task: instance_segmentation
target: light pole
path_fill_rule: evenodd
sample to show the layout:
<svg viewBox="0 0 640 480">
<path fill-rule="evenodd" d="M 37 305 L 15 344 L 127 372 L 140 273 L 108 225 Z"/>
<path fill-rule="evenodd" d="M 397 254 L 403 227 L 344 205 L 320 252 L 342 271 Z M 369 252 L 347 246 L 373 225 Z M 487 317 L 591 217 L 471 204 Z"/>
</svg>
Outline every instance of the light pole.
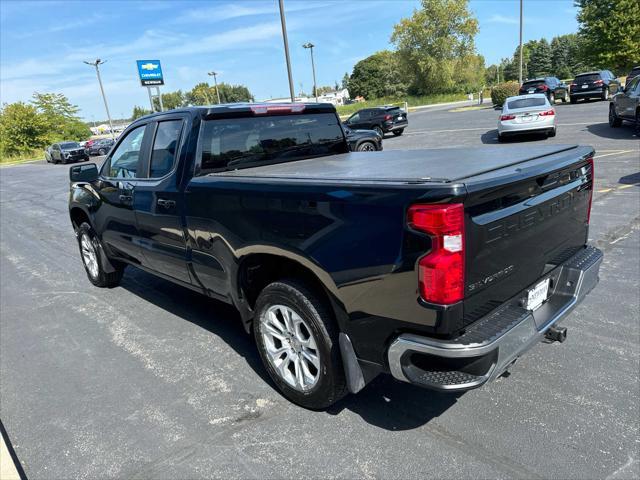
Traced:
<svg viewBox="0 0 640 480">
<path fill-rule="evenodd" d="M 303 45 L 303 48 L 308 49 L 310 50 L 312 67 L 313 79 L 313 85 L 315 100 L 317 104 L 318 102 L 318 98 L 316 81 L 315 70 L 313 51 L 314 46 L 312 43 L 308 42 Z"/>
<path fill-rule="evenodd" d="M 291 67 L 288 44 L 288 40 L 287 36 L 286 25 L 284 10 L 284 5 L 283 0 L 279 0 L 279 5 L 281 22 L 283 38 L 285 54 L 287 68 L 291 102 L 295 102 L 295 97 L 293 81 Z"/>
<path fill-rule="evenodd" d="M 523 46 L 522 42 L 523 32 L 523 0 L 520 0 L 520 13 L 519 36 L 519 82 L 521 86 L 523 82 Z"/>
<path fill-rule="evenodd" d="M 94 66 L 96 71 L 99 84 L 109 122 L 111 135 L 114 140 L 115 138 L 112 122 L 109 110 L 108 105 L 102 83 L 99 68 L 99 64 L 104 64 L 107 60 L 96 59 L 95 62 L 84 61 L 85 64 L 92 66 Z"/>
<path fill-rule="evenodd" d="M 218 104 L 221 104 L 221 102 L 217 84 L 217 72 L 213 71 L 208 73 L 209 76 L 213 76 L 214 80 L 214 82 L 217 98 Z"/>
</svg>

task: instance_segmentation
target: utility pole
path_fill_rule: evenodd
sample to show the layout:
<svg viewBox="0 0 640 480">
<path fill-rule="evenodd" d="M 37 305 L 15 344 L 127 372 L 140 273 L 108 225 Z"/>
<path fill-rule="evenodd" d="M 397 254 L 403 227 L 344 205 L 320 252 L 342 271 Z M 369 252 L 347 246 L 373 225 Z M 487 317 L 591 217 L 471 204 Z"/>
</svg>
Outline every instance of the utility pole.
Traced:
<svg viewBox="0 0 640 480">
<path fill-rule="evenodd" d="M 313 85 L 315 100 L 317 104 L 318 102 L 318 97 L 316 81 L 315 70 L 313 51 L 314 46 L 312 43 L 308 42 L 303 45 L 303 48 L 308 49 L 310 50 L 312 67 L 313 79 Z"/>
<path fill-rule="evenodd" d="M 107 101 L 103 87 L 102 83 L 99 69 L 99 65 L 104 64 L 107 60 L 96 59 L 95 62 L 84 61 L 85 64 L 95 67 L 100 88 L 104 103 L 109 123 L 110 127 L 111 136 L 115 141 L 115 136 L 111 116 L 109 110 Z"/>
<path fill-rule="evenodd" d="M 208 73 L 209 76 L 213 76 L 214 80 L 214 82 L 217 98 L 218 104 L 221 104 L 221 102 L 218 88 L 217 83 L 217 72 L 213 71 Z"/>
<path fill-rule="evenodd" d="M 290 59 L 289 52 L 288 42 L 284 9 L 284 4 L 283 0 L 279 0 L 279 5 L 281 22 L 283 38 L 285 54 L 288 76 L 289 87 L 291 100 L 292 103 L 295 102 L 295 97 L 293 80 L 292 75 Z"/>
<path fill-rule="evenodd" d="M 523 0 L 520 0 L 520 13 L 519 36 L 519 84 L 522 85 L 523 81 L 523 42 L 522 44 L 523 36 Z"/>
</svg>

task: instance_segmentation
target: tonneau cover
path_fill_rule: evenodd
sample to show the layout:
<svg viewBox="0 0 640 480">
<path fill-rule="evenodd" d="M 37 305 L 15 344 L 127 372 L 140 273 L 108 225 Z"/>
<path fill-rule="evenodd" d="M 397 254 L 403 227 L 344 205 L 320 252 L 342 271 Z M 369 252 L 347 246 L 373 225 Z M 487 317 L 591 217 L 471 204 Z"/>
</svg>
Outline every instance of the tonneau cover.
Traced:
<svg viewBox="0 0 640 480">
<path fill-rule="evenodd" d="M 578 145 L 546 145 L 544 146 L 493 146 L 470 148 L 453 148 L 410 150 L 390 150 L 378 152 L 356 152 L 274 164 L 209 174 L 215 176 L 253 177 L 293 179 L 392 182 L 454 182 L 532 160 L 557 154 L 577 154 Z"/>
</svg>

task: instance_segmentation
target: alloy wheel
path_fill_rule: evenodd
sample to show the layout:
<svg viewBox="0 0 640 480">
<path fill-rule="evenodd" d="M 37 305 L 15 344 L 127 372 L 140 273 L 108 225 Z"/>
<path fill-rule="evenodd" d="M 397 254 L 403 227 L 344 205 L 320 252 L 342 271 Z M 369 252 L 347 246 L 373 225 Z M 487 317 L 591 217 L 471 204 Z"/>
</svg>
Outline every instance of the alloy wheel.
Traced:
<svg viewBox="0 0 640 480">
<path fill-rule="evenodd" d="M 320 375 L 320 357 L 319 350 L 311 329 L 305 320 L 291 308 L 283 305 L 273 305 L 262 314 L 260 320 L 260 331 L 269 362 L 279 377 L 291 387 L 302 392 L 312 389 L 318 382 Z"/>
<path fill-rule="evenodd" d="M 99 273 L 99 269 L 97 255 L 94 244 L 86 233 L 83 233 L 81 239 L 81 248 L 82 258 L 85 265 L 88 271 L 92 278 L 97 278 Z"/>
<path fill-rule="evenodd" d="M 370 142 L 365 142 L 359 146 L 358 151 L 375 151 L 375 149 L 374 145 Z"/>
</svg>

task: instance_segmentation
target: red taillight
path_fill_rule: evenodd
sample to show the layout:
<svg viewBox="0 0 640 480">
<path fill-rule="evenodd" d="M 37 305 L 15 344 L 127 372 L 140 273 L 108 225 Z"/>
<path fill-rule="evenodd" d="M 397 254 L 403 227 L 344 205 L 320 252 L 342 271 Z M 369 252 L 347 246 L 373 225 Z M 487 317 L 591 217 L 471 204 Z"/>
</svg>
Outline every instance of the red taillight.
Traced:
<svg viewBox="0 0 640 480">
<path fill-rule="evenodd" d="M 540 113 L 539 115 L 542 116 L 551 116 L 555 115 L 555 110 L 553 109 L 551 109 Z"/>
<path fill-rule="evenodd" d="M 597 80 L 593 82 L 595 83 L 593 84 L 597 85 L 601 85 L 603 84 L 603 80 Z"/>
<path fill-rule="evenodd" d="M 458 302 L 464 298 L 465 247 L 464 226 L 464 209 L 463 204 L 431 205 L 422 205 L 418 204 L 410 207 L 408 211 L 408 223 L 411 228 L 430 234 L 432 241 L 432 248 L 430 252 L 419 260 L 419 288 L 421 297 L 428 302 L 439 304 L 450 304 Z"/>
<path fill-rule="evenodd" d="M 387 113 L 384 117 L 384 121 L 389 121 L 393 119 L 392 115 L 388 114 Z"/>
<path fill-rule="evenodd" d="M 539 89 L 543 91 L 549 90 L 548 89 L 547 85 L 541 84 L 543 85 L 538 86 L 538 90 Z"/>
<path fill-rule="evenodd" d="M 588 159 L 588 160 L 591 172 L 591 176 L 592 186 L 590 192 L 588 208 L 587 217 L 587 224 L 590 224 L 590 217 L 591 213 L 592 205 L 593 192 L 595 188 L 595 180 L 594 161 L 593 157 L 592 157 Z"/>
<path fill-rule="evenodd" d="M 298 113 L 304 111 L 306 105 L 302 104 L 274 104 L 272 105 L 252 105 L 250 108 L 253 113 L 257 115 L 262 114 L 285 113 Z"/>
<path fill-rule="evenodd" d="M 501 121 L 506 120 L 512 120 L 516 118 L 515 115 L 501 115 L 500 118 Z"/>
</svg>

